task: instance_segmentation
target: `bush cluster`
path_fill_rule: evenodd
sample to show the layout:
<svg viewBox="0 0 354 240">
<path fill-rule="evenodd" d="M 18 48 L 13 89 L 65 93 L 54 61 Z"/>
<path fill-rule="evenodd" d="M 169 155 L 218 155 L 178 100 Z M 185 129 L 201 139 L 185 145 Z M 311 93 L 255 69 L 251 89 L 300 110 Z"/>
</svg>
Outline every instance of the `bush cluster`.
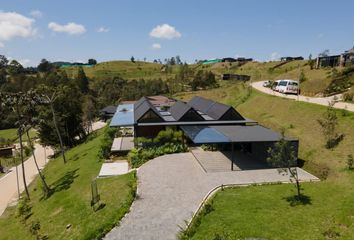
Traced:
<svg viewBox="0 0 354 240">
<path fill-rule="evenodd" d="M 131 150 L 128 154 L 128 158 L 133 168 L 137 168 L 147 161 L 156 157 L 166 154 L 170 154 L 175 153 L 184 152 L 188 150 L 188 148 L 182 144 L 182 131 L 174 131 L 171 129 L 166 129 L 168 130 L 160 131 L 156 137 L 152 139 L 140 138 L 137 139 L 137 144 L 139 147 Z"/>
<path fill-rule="evenodd" d="M 107 126 L 104 131 L 104 136 L 101 142 L 100 151 L 99 149 L 98 157 L 101 159 L 105 159 L 109 157 L 110 155 L 111 149 L 112 143 L 113 145 L 113 140 L 117 131 L 116 130 L 115 128 L 111 128 L 108 126 Z"/>
<path fill-rule="evenodd" d="M 146 148 L 141 147 L 132 149 L 128 154 L 128 158 L 133 168 L 136 168 L 140 166 L 149 160 L 162 155 L 176 153 L 183 152 L 187 151 L 188 148 L 183 146 L 181 143 L 166 143 L 166 144 L 159 146 L 154 146 Z"/>
</svg>

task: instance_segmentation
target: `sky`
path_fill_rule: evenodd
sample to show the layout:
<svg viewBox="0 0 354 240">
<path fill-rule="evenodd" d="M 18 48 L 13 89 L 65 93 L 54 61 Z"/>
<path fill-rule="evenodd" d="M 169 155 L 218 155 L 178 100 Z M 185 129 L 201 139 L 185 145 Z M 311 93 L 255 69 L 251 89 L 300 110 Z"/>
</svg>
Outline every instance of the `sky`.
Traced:
<svg viewBox="0 0 354 240">
<path fill-rule="evenodd" d="M 0 0 L 0 54 L 19 61 L 26 66 L 36 66 L 44 57 L 50 61 L 72 61 L 85 62 L 91 57 L 100 62 L 104 61 L 129 59 L 133 55 L 136 59 L 152 61 L 179 55 L 182 60 L 190 63 L 196 60 L 229 57 L 250 57 L 260 61 L 276 60 L 283 56 L 302 56 L 306 58 L 311 54 L 314 58 L 325 49 L 329 49 L 331 54 L 337 54 L 354 47 L 354 1 L 350 0 L 295 0 L 291 1 L 277 0 L 227 0 L 209 1 L 189 0 L 168 1 L 152 0 L 148 1 L 78 0 L 49 1 L 45 0 Z"/>
</svg>

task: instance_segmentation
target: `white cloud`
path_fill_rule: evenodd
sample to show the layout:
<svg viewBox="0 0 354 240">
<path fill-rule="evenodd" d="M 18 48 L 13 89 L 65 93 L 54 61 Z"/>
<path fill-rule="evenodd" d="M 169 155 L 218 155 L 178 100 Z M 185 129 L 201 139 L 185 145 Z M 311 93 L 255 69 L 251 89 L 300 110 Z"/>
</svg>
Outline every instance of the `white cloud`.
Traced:
<svg viewBox="0 0 354 240">
<path fill-rule="evenodd" d="M 30 13 L 31 16 L 35 18 L 40 18 L 44 15 L 43 14 L 41 11 L 37 10 L 32 10 Z"/>
<path fill-rule="evenodd" d="M 181 33 L 176 30 L 175 27 L 171 26 L 167 24 L 161 24 L 163 25 L 159 25 L 152 29 L 151 33 L 150 31 L 150 36 L 156 38 L 161 38 L 168 39 L 179 38 L 181 37 Z"/>
<path fill-rule="evenodd" d="M 272 52 L 270 56 L 270 60 L 272 61 L 277 60 L 280 56 L 278 52 Z"/>
<path fill-rule="evenodd" d="M 4 46 L 4 44 L 0 42 L 0 48 L 3 48 Z"/>
<path fill-rule="evenodd" d="M 24 67 L 26 67 L 30 66 L 31 60 L 27 59 L 21 59 L 17 61 Z"/>
<path fill-rule="evenodd" d="M 71 35 L 78 35 L 82 34 L 86 32 L 86 28 L 83 25 L 74 23 L 72 22 L 68 23 L 65 25 L 61 25 L 54 22 L 50 22 L 48 25 L 48 28 L 55 32 L 66 33 L 67 33 Z"/>
<path fill-rule="evenodd" d="M 4 43 L 5 41 L 9 41 L 12 39 L 16 37 L 27 38 L 35 35 L 36 33 L 36 29 L 34 29 L 33 25 L 35 21 L 35 20 L 24 16 L 15 12 L 0 12 L 0 46 L 4 47 Z"/>
<path fill-rule="evenodd" d="M 97 32 L 102 33 L 106 33 L 110 31 L 110 29 L 105 27 L 101 27 L 97 29 Z"/>
<path fill-rule="evenodd" d="M 153 45 L 152 43 L 152 48 L 155 49 L 161 49 L 161 45 L 158 43 L 154 43 Z"/>
</svg>

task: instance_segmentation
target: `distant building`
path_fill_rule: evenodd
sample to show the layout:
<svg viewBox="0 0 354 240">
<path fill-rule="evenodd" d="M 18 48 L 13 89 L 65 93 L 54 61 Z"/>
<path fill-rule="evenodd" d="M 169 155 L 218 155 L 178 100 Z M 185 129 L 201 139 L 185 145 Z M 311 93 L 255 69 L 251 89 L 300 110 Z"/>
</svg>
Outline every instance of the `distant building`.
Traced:
<svg viewBox="0 0 354 240">
<path fill-rule="evenodd" d="M 354 46 L 352 49 L 348 50 L 343 53 L 339 55 L 325 56 L 318 57 L 316 60 L 316 68 L 331 67 L 339 67 L 337 66 L 345 67 L 354 65 Z"/>
<path fill-rule="evenodd" d="M 281 61 L 290 61 L 299 60 L 303 60 L 305 59 L 301 56 L 297 57 L 281 57 Z"/>
<path fill-rule="evenodd" d="M 223 80 L 235 80 L 246 81 L 250 80 L 251 77 L 248 75 L 231 74 L 230 74 L 223 74 L 222 77 Z"/>
<path fill-rule="evenodd" d="M 316 60 L 316 68 L 331 67 L 336 67 L 340 65 L 340 63 L 341 55 L 334 55 L 330 56 L 326 56 L 318 57 Z"/>
<path fill-rule="evenodd" d="M 110 105 L 112 106 L 108 106 L 104 108 L 99 111 L 99 115 L 102 120 L 106 121 L 114 116 L 115 113 L 117 109 L 117 106 L 116 106 Z"/>
<path fill-rule="evenodd" d="M 223 62 L 234 62 L 238 61 L 234 58 L 228 57 L 226 58 L 224 58 L 220 61 Z"/>
<path fill-rule="evenodd" d="M 341 59 L 340 64 L 342 66 L 350 66 L 354 65 L 354 47 L 351 49 L 346 51 L 341 55 Z"/>
</svg>

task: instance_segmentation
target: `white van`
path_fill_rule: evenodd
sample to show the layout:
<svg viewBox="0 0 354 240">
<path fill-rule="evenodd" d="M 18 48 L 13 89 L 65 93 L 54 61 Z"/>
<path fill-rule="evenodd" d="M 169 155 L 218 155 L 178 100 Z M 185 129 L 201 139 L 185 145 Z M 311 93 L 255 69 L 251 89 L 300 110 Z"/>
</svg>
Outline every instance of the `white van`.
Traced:
<svg viewBox="0 0 354 240">
<path fill-rule="evenodd" d="M 292 80 L 282 80 L 278 82 L 278 85 L 277 85 L 275 90 L 281 93 L 289 93 L 298 94 L 299 90 L 299 86 L 298 81 Z"/>
</svg>

